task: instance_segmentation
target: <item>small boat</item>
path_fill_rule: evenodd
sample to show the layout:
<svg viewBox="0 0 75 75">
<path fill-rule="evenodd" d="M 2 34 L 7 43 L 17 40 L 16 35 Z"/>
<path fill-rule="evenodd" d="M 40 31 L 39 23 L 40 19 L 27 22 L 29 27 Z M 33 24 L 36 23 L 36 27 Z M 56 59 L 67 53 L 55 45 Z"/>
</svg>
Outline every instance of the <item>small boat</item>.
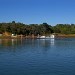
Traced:
<svg viewBox="0 0 75 75">
<path fill-rule="evenodd" d="M 55 38 L 55 35 L 51 34 L 53 35 L 50 35 L 50 38 Z"/>
<path fill-rule="evenodd" d="M 54 39 L 55 37 L 55 35 L 51 34 L 53 35 L 47 36 L 40 36 L 39 38 L 39 36 L 36 38 L 41 39 Z"/>
<path fill-rule="evenodd" d="M 46 38 L 46 36 L 40 36 L 40 38 Z"/>
</svg>

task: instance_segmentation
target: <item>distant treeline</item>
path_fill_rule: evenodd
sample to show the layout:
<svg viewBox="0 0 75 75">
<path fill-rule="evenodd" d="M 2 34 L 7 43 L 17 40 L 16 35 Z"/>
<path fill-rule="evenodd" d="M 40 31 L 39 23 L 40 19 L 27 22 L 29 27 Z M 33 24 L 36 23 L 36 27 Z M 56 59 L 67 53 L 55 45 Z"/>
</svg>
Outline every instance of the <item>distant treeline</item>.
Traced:
<svg viewBox="0 0 75 75">
<path fill-rule="evenodd" d="M 32 34 L 36 35 L 40 34 L 41 35 L 48 35 L 52 33 L 56 33 L 65 34 L 75 34 L 75 24 L 58 24 L 54 26 L 52 26 L 46 23 L 40 24 L 29 24 L 29 25 L 21 23 L 17 23 L 14 21 L 10 22 L 12 23 L 0 23 L 0 33 L 9 32 L 13 34 L 16 34 L 21 35 L 19 34 L 28 35 L 32 35 Z"/>
</svg>

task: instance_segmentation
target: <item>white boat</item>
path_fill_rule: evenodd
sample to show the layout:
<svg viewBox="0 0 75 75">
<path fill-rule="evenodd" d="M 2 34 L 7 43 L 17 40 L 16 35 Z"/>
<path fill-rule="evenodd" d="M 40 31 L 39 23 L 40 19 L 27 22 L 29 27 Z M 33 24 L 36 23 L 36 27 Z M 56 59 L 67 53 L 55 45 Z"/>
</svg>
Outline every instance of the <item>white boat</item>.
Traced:
<svg viewBox="0 0 75 75">
<path fill-rule="evenodd" d="M 50 38 L 55 38 L 55 35 L 51 34 L 53 35 L 50 35 Z"/>
<path fill-rule="evenodd" d="M 40 38 L 46 38 L 46 36 L 40 36 Z"/>
<path fill-rule="evenodd" d="M 53 35 L 47 36 L 40 36 L 39 38 L 39 36 L 36 38 L 41 39 L 54 39 L 55 37 L 55 35 L 51 34 Z"/>
</svg>

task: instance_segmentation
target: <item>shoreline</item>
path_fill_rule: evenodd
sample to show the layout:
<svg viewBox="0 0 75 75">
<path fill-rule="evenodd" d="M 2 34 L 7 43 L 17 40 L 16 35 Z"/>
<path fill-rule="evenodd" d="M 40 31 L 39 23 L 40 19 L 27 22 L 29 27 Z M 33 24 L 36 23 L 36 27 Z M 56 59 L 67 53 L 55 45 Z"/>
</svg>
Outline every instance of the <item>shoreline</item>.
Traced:
<svg viewBox="0 0 75 75">
<path fill-rule="evenodd" d="M 19 36 L 15 37 L 9 36 L 0 36 L 0 39 L 36 39 L 38 37 L 36 36 L 32 37 L 34 36 L 21 36 L 23 37 Z M 75 34 L 59 34 L 55 35 L 55 38 L 66 38 L 75 37 Z"/>
<path fill-rule="evenodd" d="M 37 38 L 37 36 L 31 37 L 33 36 L 21 36 L 23 37 L 19 36 L 15 37 L 7 36 L 0 36 L 0 39 L 33 39 Z"/>
<path fill-rule="evenodd" d="M 61 38 L 66 38 L 75 37 L 75 34 L 60 34 L 56 35 L 57 39 L 58 37 Z"/>
</svg>

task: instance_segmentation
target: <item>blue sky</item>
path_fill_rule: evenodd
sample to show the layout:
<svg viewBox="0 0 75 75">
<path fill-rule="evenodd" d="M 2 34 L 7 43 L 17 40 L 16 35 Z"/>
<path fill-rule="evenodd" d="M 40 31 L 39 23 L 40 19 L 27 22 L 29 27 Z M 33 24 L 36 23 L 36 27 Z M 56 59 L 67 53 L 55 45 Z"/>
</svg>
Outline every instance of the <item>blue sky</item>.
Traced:
<svg viewBox="0 0 75 75">
<path fill-rule="evenodd" d="M 37 24 L 39 24 L 45 22 L 49 23 L 47 24 L 55 25 L 59 23 L 64 23 L 62 24 L 66 23 L 68 24 L 75 23 L 75 0 L 0 0 L 0 22 L 10 22 L 14 20 L 17 22 L 21 22 L 27 24 L 34 24 L 32 23 Z"/>
</svg>

